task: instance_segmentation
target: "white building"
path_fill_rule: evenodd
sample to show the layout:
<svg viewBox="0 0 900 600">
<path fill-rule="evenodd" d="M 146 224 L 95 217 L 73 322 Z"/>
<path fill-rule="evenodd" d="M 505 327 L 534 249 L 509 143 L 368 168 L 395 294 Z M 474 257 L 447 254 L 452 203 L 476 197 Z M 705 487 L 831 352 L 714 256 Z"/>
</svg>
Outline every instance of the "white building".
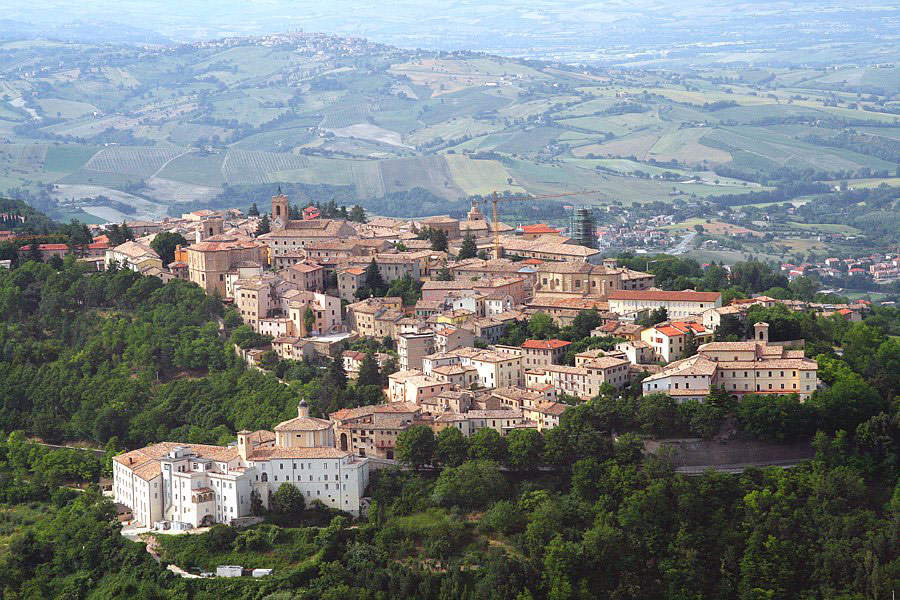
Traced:
<svg viewBox="0 0 900 600">
<path fill-rule="evenodd" d="M 366 459 L 335 448 L 330 421 L 309 417 L 305 402 L 300 403 L 297 417 L 277 425 L 274 431 L 239 431 L 237 445 L 228 447 L 163 442 L 114 457 L 113 488 L 116 501 L 131 508 L 136 521 L 146 526 L 162 521 L 185 523 L 194 527 L 216 523 L 228 523 L 235 518 L 249 516 L 256 499 L 264 507 L 268 506 L 269 496 L 285 483 L 290 483 L 299 489 L 308 503 L 318 500 L 327 506 L 358 515 L 361 501 L 369 476 L 369 464 Z"/>
</svg>

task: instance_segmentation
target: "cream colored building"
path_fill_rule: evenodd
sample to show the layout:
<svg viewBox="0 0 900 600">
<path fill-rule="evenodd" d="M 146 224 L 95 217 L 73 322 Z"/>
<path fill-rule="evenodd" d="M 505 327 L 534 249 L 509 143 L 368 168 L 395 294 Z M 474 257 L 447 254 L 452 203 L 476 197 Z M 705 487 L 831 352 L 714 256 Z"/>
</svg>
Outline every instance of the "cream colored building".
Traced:
<svg viewBox="0 0 900 600">
<path fill-rule="evenodd" d="M 362 457 L 375 457 L 390 460 L 394 459 L 397 437 L 408 428 L 419 424 L 420 407 L 414 404 L 399 402 L 384 405 L 370 406 L 340 410 L 328 415 L 334 427 L 337 449 Z"/>
<path fill-rule="evenodd" d="M 397 336 L 397 351 L 399 359 L 399 366 L 401 370 L 422 369 L 422 359 L 435 351 L 435 334 L 431 331 L 419 333 L 404 333 Z"/>
<path fill-rule="evenodd" d="M 522 357 L 504 354 L 488 350 L 480 350 L 473 348 L 460 348 L 453 351 L 427 357 L 423 361 L 423 368 L 427 374 L 435 367 L 446 365 L 457 365 L 474 367 L 478 373 L 477 386 L 485 388 L 491 388 L 517 386 L 523 383 Z"/>
<path fill-rule="evenodd" d="M 818 385 L 816 361 L 805 357 L 802 349 L 787 349 L 779 345 L 769 345 L 767 341 L 754 340 L 746 342 L 711 342 L 700 346 L 697 355 L 671 364 L 662 371 L 643 380 L 643 393 L 663 392 L 678 398 L 692 398 L 701 399 L 707 395 L 713 386 L 721 387 L 728 392 L 739 397 L 747 394 L 798 394 L 801 399 L 806 399 L 814 393 Z"/>
<path fill-rule="evenodd" d="M 418 404 L 424 400 L 453 389 L 451 384 L 425 374 L 421 371 L 414 369 L 395 372 L 388 377 L 388 402 L 402 402 Z"/>
<path fill-rule="evenodd" d="M 676 291 L 652 290 L 620 290 L 611 292 L 607 297 L 610 311 L 619 314 L 633 313 L 644 310 L 665 308 L 669 319 L 681 319 L 700 315 L 711 308 L 721 307 L 721 292 L 697 292 L 692 290 Z"/>
<path fill-rule="evenodd" d="M 527 370 L 525 374 L 527 388 L 538 388 L 542 386 L 551 385 L 561 392 L 587 400 L 594 397 L 600 393 L 600 388 L 605 382 L 620 390 L 630 383 L 629 364 L 627 359 L 608 357 L 599 357 L 578 366 L 551 365 L 534 369 Z"/>
<path fill-rule="evenodd" d="M 162 269 L 162 262 L 158 254 L 149 245 L 134 241 L 128 241 L 113 248 L 105 250 L 105 262 L 108 264 L 114 261 L 120 266 L 139 272 L 152 268 Z"/>
<path fill-rule="evenodd" d="M 219 236 L 214 236 L 196 244 L 189 246 L 185 249 L 187 256 L 189 279 L 211 294 L 216 292 L 222 297 L 226 297 L 226 274 L 242 263 L 254 263 L 261 266 L 267 264 L 266 246 L 245 236 L 233 236 L 224 234 Z"/>
<path fill-rule="evenodd" d="M 696 322 L 668 321 L 643 330 L 641 334 L 641 340 L 649 345 L 657 359 L 667 362 L 683 358 L 692 336 L 697 345 L 712 341 L 714 332 L 705 328 L 702 324 Z"/>
<path fill-rule="evenodd" d="M 346 308 L 349 326 L 351 330 L 363 336 L 376 337 L 385 337 L 384 331 L 385 327 L 376 323 L 376 319 L 389 310 L 398 311 L 402 306 L 402 299 L 398 297 L 385 297 L 381 298 L 370 298 L 347 305 Z"/>
<path fill-rule="evenodd" d="M 278 272 L 279 276 L 288 281 L 296 285 L 298 289 L 303 290 L 320 292 L 325 290 L 325 280 L 324 276 L 325 270 L 321 265 L 307 261 L 298 262 Z"/>
<path fill-rule="evenodd" d="M 336 447 L 330 421 L 310 418 L 305 403 L 301 402 L 297 417 L 276 426 L 275 431 L 238 431 L 237 445 L 228 447 L 163 442 L 113 457 L 113 493 L 116 501 L 130 507 L 138 524 L 151 527 L 163 521 L 190 527 L 207 526 L 216 523 L 232 523 L 238 518 L 250 516 L 255 497 L 266 508 L 271 495 L 283 484 L 295 485 L 308 503 L 318 500 L 327 506 L 360 515 L 362 497 L 369 479 L 369 462 Z"/>
<path fill-rule="evenodd" d="M 561 364 L 565 356 L 567 350 L 571 343 L 567 341 L 555 339 L 548 340 L 526 340 L 521 347 L 523 368 L 527 369 L 555 364 Z"/>
<path fill-rule="evenodd" d="M 533 292 L 535 301 L 544 301 L 550 299 L 589 297 L 599 299 L 608 299 L 611 294 L 625 290 L 627 286 L 644 285 L 648 287 L 653 283 L 653 275 L 628 270 L 623 268 L 596 265 L 585 262 L 549 262 L 538 265 L 535 284 Z"/>
</svg>

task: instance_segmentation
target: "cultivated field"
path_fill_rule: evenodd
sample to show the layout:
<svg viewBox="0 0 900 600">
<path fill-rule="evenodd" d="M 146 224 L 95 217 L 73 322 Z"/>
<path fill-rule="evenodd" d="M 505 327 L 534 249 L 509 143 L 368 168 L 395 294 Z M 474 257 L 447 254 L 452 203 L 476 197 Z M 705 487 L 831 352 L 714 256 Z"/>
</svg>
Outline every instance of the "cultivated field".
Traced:
<svg viewBox="0 0 900 600">
<path fill-rule="evenodd" d="M 60 44 L 1 44 L 7 64 L 51 66 L 28 78 L 9 68 L 0 88 L 0 190 L 57 183 L 79 192 L 85 189 L 134 190 L 143 182 L 147 196 L 162 204 L 212 200 L 224 185 L 268 185 L 277 181 L 337 186 L 363 200 L 420 187 L 447 201 L 504 189 L 541 195 L 590 190 L 585 203 L 671 201 L 750 191 L 784 169 L 811 170 L 830 181 L 860 188 L 900 182 L 891 144 L 900 139 L 895 67 L 756 68 L 710 65 L 671 75 L 661 71 L 641 71 L 638 59 L 628 71 L 575 69 L 473 54 L 432 54 L 371 46 L 366 52 L 347 51 L 345 40 L 320 52 L 247 40 L 222 47 L 185 46 L 176 51 Z M 838 148 L 805 141 L 811 136 L 838 138 L 848 128 L 885 141 L 877 147 Z M 723 165 L 748 182 L 715 175 Z M 741 50 L 727 49 L 718 55 L 748 56 Z M 77 56 L 90 51 L 90 68 Z M 78 211 L 70 206 L 59 206 L 62 215 Z"/>
<path fill-rule="evenodd" d="M 221 170 L 228 185 L 264 183 L 269 182 L 268 174 L 274 172 L 306 168 L 309 164 L 308 158 L 291 154 L 241 150 L 233 149 L 226 154 L 221 166 Z"/>
<path fill-rule="evenodd" d="M 95 171 L 138 175 L 148 177 L 154 175 L 169 161 L 182 154 L 183 150 L 176 148 L 134 148 L 115 146 L 110 146 L 96 153 L 83 168 Z"/>
</svg>

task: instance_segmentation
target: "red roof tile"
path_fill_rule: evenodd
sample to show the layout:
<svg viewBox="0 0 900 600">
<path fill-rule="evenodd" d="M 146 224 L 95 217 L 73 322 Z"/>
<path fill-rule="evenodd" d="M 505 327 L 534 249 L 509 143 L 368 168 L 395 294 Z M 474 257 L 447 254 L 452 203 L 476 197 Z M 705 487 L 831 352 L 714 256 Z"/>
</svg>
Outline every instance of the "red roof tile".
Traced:
<svg viewBox="0 0 900 600">
<path fill-rule="evenodd" d="M 561 348 L 570 344 L 571 342 L 555 339 L 548 340 L 526 340 L 521 347 L 531 349 L 541 349 L 552 350 Z"/>
</svg>

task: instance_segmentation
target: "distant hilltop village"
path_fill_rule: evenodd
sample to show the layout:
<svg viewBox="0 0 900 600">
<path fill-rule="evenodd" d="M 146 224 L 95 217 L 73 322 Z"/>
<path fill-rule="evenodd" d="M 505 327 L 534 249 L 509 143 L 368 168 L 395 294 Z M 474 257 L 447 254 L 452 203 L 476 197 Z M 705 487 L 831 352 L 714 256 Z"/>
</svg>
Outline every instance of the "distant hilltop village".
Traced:
<svg viewBox="0 0 900 600">
<path fill-rule="evenodd" d="M 467 436 L 488 427 L 503 435 L 521 427 L 541 431 L 555 427 L 572 402 L 590 399 L 605 390 L 622 390 L 638 381 L 643 394 L 666 393 L 678 401 L 703 399 L 715 388 L 734 394 L 796 394 L 804 400 L 819 386 L 816 362 L 803 357 L 802 341 L 770 343 L 767 323 L 746 324 L 749 307 L 782 304 L 789 309 L 830 313 L 856 322 L 867 309 L 867 303 L 835 306 L 758 297 L 723 306 L 720 292 L 666 291 L 654 287 L 654 275 L 624 268 L 545 225 L 514 227 L 489 223 L 475 203 L 464 220 L 439 215 L 415 221 L 377 217 L 354 220 L 321 217 L 319 207 L 293 210 L 286 195 L 273 196 L 269 216 L 246 216 L 237 211 L 199 211 L 158 222 L 129 224 L 135 239 L 112 247 L 100 234 L 79 259 L 102 269 L 114 264 L 160 278 L 189 280 L 233 306 L 248 326 L 271 339 L 261 347 L 236 350 L 254 367 L 269 350 L 284 359 L 339 360 L 351 378 L 358 376 L 367 360 L 397 366 L 388 377 L 384 404 L 339 410 L 323 418 L 313 418 L 301 401 L 297 417 L 274 426 L 274 431 L 238 432 L 235 444 L 225 447 L 169 442 L 157 444 L 116 457 L 114 487 L 117 501 L 131 508 L 139 524 L 187 528 L 214 523 L 233 523 L 267 504 L 268 494 L 284 483 L 296 485 L 306 498 L 355 515 L 365 511 L 365 491 L 370 469 L 393 463 L 399 435 L 410 427 L 455 428 Z M 589 314 L 593 336 L 617 339 L 610 349 L 570 353 L 571 342 L 557 339 L 526 339 L 518 346 L 499 343 L 507 331 L 540 312 L 562 328 Z M 150 243 L 161 232 L 178 233 L 191 242 L 174 249 L 174 259 L 165 265 Z M 725 319 L 745 323 L 746 341 L 717 342 L 712 335 Z M 394 350 L 372 354 L 346 349 L 349 342 L 368 336 Z M 415 297 L 386 296 L 387 288 L 399 281 L 422 285 Z M 646 326 L 649 314 L 665 316 Z"/>
</svg>

